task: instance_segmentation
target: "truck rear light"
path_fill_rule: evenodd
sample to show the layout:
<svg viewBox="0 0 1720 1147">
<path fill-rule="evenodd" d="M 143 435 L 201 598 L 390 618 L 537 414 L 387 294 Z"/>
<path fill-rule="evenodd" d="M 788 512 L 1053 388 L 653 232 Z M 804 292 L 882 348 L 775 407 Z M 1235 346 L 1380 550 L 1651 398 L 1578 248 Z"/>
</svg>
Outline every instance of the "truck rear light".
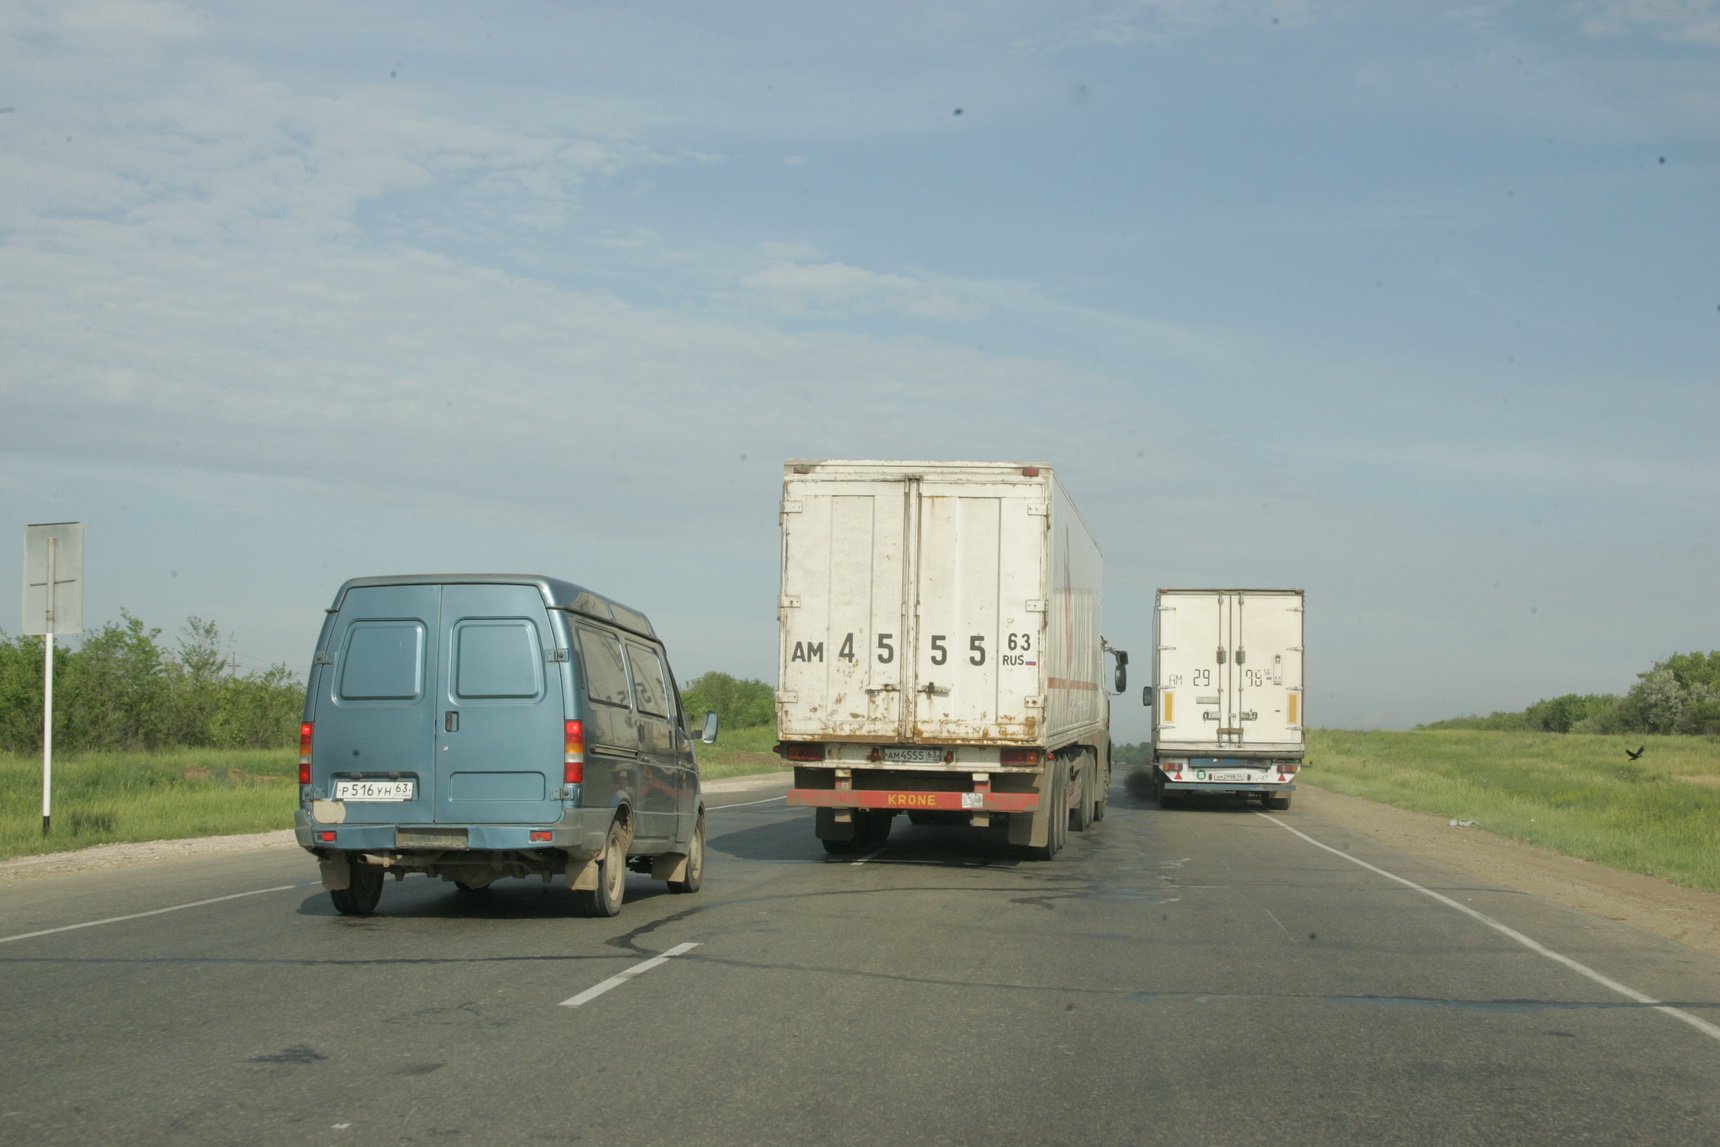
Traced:
<svg viewBox="0 0 1720 1147">
<path fill-rule="evenodd" d="M 796 761 L 823 761 L 825 757 L 825 744 L 814 742 L 784 742 L 781 747 L 782 756 L 787 760 Z"/>
<path fill-rule="evenodd" d="M 943 759 L 944 763 L 949 763 L 953 762 L 954 758 L 953 750 L 946 750 L 943 755 Z"/>
<path fill-rule="evenodd" d="M 563 772 L 564 784 L 579 784 L 583 781 L 584 747 L 583 722 L 578 720 L 569 720 L 564 722 L 564 768 Z"/>
<path fill-rule="evenodd" d="M 1291 763 L 1281 763 L 1277 766 L 1279 772 L 1285 775 L 1293 775 L 1299 772 L 1300 767 L 1299 763 L 1289 762 Z"/>
<path fill-rule="evenodd" d="M 307 785 L 311 783 L 311 759 L 313 735 L 313 722 L 302 722 L 300 728 L 298 768 L 298 784 Z"/>
<path fill-rule="evenodd" d="M 867 759 L 870 762 L 876 762 L 882 759 L 881 749 L 874 747 L 868 752 Z"/>
<path fill-rule="evenodd" d="M 1000 763 L 1006 765 L 1036 765 L 1041 763 L 1042 755 L 1039 749 L 1006 749 L 1001 750 Z"/>
</svg>

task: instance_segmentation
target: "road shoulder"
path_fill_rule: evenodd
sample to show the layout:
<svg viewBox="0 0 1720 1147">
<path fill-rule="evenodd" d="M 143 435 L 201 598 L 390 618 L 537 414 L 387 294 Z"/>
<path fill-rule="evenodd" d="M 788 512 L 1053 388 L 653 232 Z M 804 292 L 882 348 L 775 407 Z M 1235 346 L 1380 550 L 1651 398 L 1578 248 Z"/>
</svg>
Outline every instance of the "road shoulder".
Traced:
<svg viewBox="0 0 1720 1147">
<path fill-rule="evenodd" d="M 1615 920 L 1720 957 L 1720 894 L 1691 889 L 1643 875 L 1617 870 L 1495 835 L 1477 827 L 1452 827 L 1445 818 L 1412 812 L 1303 784 L 1297 789 L 1294 812 L 1276 815 L 1293 824 L 1299 812 L 1322 817 L 1386 846 L 1443 863 L 1493 883 Z"/>
</svg>

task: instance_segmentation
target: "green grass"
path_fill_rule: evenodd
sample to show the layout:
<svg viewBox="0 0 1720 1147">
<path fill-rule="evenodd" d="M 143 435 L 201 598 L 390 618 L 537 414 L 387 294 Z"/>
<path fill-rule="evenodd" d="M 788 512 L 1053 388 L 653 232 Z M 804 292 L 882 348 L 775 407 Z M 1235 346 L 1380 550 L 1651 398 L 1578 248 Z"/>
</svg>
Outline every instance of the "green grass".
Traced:
<svg viewBox="0 0 1720 1147">
<path fill-rule="evenodd" d="M 771 751 L 777 740 L 774 726 L 761 726 L 747 729 L 720 729 L 716 745 L 697 745 L 701 776 L 706 780 L 786 769 L 786 765 Z"/>
<path fill-rule="evenodd" d="M 1620 736 L 1463 730 L 1376 732 L 1315 730 L 1308 734 L 1309 765 L 1300 782 L 1418 812 L 1477 822 L 1479 828 L 1575 857 L 1701 889 L 1720 891 L 1720 738 Z M 1648 746 L 1640 761 L 1629 761 L 1625 750 Z"/>
<path fill-rule="evenodd" d="M 44 839 L 41 832 L 41 757 L 0 753 L 0 859 L 82 848 L 97 844 L 260 832 L 291 827 L 298 798 L 296 750 L 231 750 L 193 749 L 146 753 L 86 753 L 56 757 L 53 764 L 52 834 Z"/>
<path fill-rule="evenodd" d="M 41 835 L 41 757 L 0 753 L 0 859 L 78 849 L 100 844 L 261 832 L 292 827 L 298 799 L 296 750 L 273 751 L 191 749 L 154 752 L 69 754 L 54 760 L 52 835 Z M 773 727 L 720 731 L 717 745 L 698 747 L 702 776 L 708 779 L 770 771 L 784 767 L 771 750 L 776 740 Z"/>
</svg>

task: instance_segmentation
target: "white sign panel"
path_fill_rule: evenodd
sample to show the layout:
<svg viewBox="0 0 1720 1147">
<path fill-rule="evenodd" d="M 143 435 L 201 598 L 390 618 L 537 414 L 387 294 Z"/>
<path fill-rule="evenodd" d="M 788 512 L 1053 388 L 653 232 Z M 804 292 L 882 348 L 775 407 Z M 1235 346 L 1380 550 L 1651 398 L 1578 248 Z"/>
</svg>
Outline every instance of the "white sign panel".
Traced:
<svg viewBox="0 0 1720 1147">
<path fill-rule="evenodd" d="M 24 534 L 24 555 L 22 633 L 32 635 L 81 633 L 83 626 L 83 522 L 27 525 Z"/>
</svg>

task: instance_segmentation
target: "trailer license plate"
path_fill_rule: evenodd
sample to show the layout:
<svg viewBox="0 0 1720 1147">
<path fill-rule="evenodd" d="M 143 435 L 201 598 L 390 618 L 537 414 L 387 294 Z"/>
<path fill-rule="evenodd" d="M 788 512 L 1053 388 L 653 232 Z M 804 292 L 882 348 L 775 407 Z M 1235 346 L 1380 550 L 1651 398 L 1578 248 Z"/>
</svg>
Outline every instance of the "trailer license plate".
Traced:
<svg viewBox="0 0 1720 1147">
<path fill-rule="evenodd" d="M 931 748 L 897 747 L 885 747 L 882 753 L 883 759 L 888 762 L 917 763 L 938 763 L 942 761 L 942 751 Z"/>
<path fill-rule="evenodd" d="M 415 799 L 415 782 L 411 780 L 387 781 L 345 780 L 334 782 L 332 797 L 336 800 L 371 802 L 407 802 Z"/>
<path fill-rule="evenodd" d="M 1219 770 L 1207 772 L 1208 779 L 1213 781 L 1228 782 L 1244 782 L 1252 779 L 1251 774 L 1245 770 Z"/>
</svg>

